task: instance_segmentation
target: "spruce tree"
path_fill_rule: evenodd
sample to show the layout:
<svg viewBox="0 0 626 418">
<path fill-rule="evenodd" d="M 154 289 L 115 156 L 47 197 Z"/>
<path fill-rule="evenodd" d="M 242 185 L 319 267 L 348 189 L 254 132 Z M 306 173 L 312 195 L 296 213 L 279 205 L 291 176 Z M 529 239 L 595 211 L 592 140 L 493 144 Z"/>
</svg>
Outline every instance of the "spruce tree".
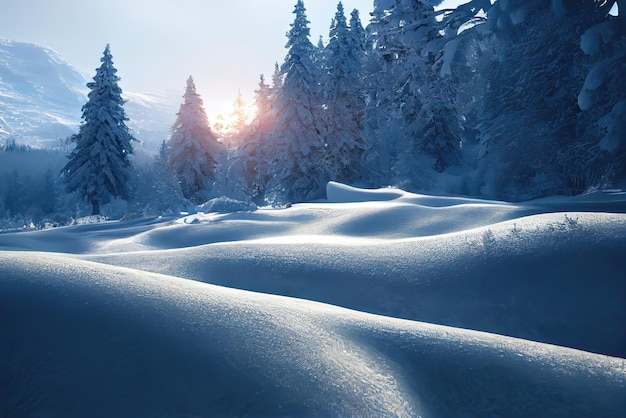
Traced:
<svg viewBox="0 0 626 418">
<path fill-rule="evenodd" d="M 360 174 L 360 162 L 365 146 L 362 136 L 362 120 L 365 102 L 361 86 L 361 78 L 364 47 L 364 41 L 360 40 L 358 31 L 360 24 L 358 17 L 353 23 L 355 27 L 353 33 L 348 27 L 342 3 L 338 2 L 337 11 L 330 31 L 326 57 L 326 80 L 324 87 L 325 110 L 324 115 L 325 129 L 325 141 L 327 145 L 327 155 L 329 172 L 332 179 L 337 181 L 350 183 L 358 179 Z"/>
<path fill-rule="evenodd" d="M 279 93 L 281 89 L 283 84 L 284 74 L 282 73 L 280 65 L 276 62 L 274 66 L 274 71 L 272 75 L 272 95 L 274 101 Z"/>
<path fill-rule="evenodd" d="M 261 74 L 258 88 L 255 92 L 255 101 L 256 113 L 254 118 L 241 137 L 241 144 L 239 148 L 239 157 L 241 161 L 242 172 L 244 185 L 243 186 L 244 192 L 254 199 L 256 203 L 262 204 L 267 184 L 269 180 L 266 153 L 267 144 L 274 128 L 273 95 L 273 88 L 266 84 L 264 75 Z"/>
<path fill-rule="evenodd" d="M 442 172 L 461 162 L 462 126 L 455 102 L 456 90 L 453 77 L 449 76 L 448 66 L 443 72 L 443 64 L 452 65 L 451 60 L 455 54 L 452 41 L 458 32 L 458 27 L 451 30 L 448 18 L 450 11 L 439 20 L 433 6 L 436 2 L 421 0 L 375 0 L 373 18 L 368 29 L 373 50 L 368 61 L 370 73 L 368 79 L 370 94 L 366 111 L 367 122 L 364 126 L 368 143 L 367 161 L 378 160 L 382 161 L 377 170 L 382 179 L 409 189 L 428 189 L 432 184 L 437 172 Z"/>
<path fill-rule="evenodd" d="M 364 57 L 367 46 L 366 44 L 367 38 L 366 33 L 363 27 L 362 23 L 360 19 L 359 10 L 355 9 L 351 12 L 351 16 L 349 26 L 349 34 L 351 39 L 351 43 L 355 46 L 355 53 L 360 56 L 358 61 L 363 61 L 365 57 Z"/>
<path fill-rule="evenodd" d="M 57 204 L 58 197 L 55 188 L 55 176 L 52 169 L 48 169 L 46 172 L 42 181 L 38 188 L 37 199 L 37 205 L 40 208 L 42 216 L 53 213 Z"/>
<path fill-rule="evenodd" d="M 82 123 L 78 133 L 69 138 L 77 145 L 68 157 L 69 161 L 63 169 L 62 174 L 68 192 L 78 192 L 92 207 L 92 215 L 99 215 L 101 204 L 106 204 L 113 198 L 129 199 L 129 182 L 131 163 L 129 158 L 133 151 L 131 141 L 134 140 L 126 124 L 127 119 L 123 106 L 122 91 L 118 84 L 117 68 L 114 68 L 109 46 L 107 45 L 101 59 L 102 64 L 97 70 L 92 82 L 86 84 L 90 90 L 87 103 L 82 107 Z"/>
<path fill-rule="evenodd" d="M 554 3 L 537 1 L 531 3 L 521 0 L 496 3 L 488 16 L 488 23 L 494 32 L 490 39 L 494 54 L 487 77 L 488 87 L 484 93 L 480 132 L 482 144 L 486 152 L 479 165 L 480 174 L 484 182 L 483 190 L 492 197 L 511 200 L 523 200 L 554 194 L 574 194 L 582 192 L 586 188 L 591 170 L 586 166 L 590 156 L 584 154 L 587 149 L 584 130 L 594 125 L 577 106 L 577 97 L 585 69 L 585 56 L 580 47 L 580 34 L 598 18 L 595 5 L 588 1 L 577 4 L 562 3 L 557 11 Z"/>
<path fill-rule="evenodd" d="M 272 179 L 270 187 L 272 191 L 274 201 L 302 201 L 323 197 L 328 179 L 325 167 L 319 162 L 324 160 L 325 153 L 323 135 L 320 122 L 321 100 L 317 82 L 315 77 L 318 70 L 313 64 L 314 47 L 310 41 L 310 31 L 303 0 L 298 0 L 294 11 L 295 19 L 288 34 L 288 53 L 281 69 L 284 79 L 277 96 L 276 111 L 280 129 L 270 143 L 269 155 L 273 161 L 271 168 Z"/>
<path fill-rule="evenodd" d="M 421 54 L 422 46 L 432 37 L 434 20 L 433 9 L 429 2 L 409 0 L 375 0 L 371 23 L 368 29 L 373 50 L 368 63 L 370 73 L 369 80 L 370 95 L 366 111 L 367 121 L 365 128 L 369 143 L 375 145 L 369 147 L 367 160 L 379 162 L 373 170 L 380 177 L 381 181 L 412 189 L 423 188 L 430 167 L 426 166 L 417 143 L 421 138 L 421 130 L 417 123 L 422 104 L 421 90 L 427 70 L 425 57 Z"/>
<path fill-rule="evenodd" d="M 231 114 L 232 128 L 238 133 L 243 130 L 246 124 L 248 117 L 246 107 L 248 106 L 244 100 L 240 89 L 238 89 L 236 98 L 233 104 L 233 110 Z"/>
<path fill-rule="evenodd" d="M 163 141 L 160 146 L 151 168 L 151 174 L 152 178 L 150 179 L 152 192 L 148 203 L 157 214 L 162 214 L 171 212 L 177 213 L 187 208 L 188 203 L 184 198 L 182 194 L 181 186 L 176 177 L 172 173 L 168 164 L 168 145 L 166 141 Z"/>
<path fill-rule="evenodd" d="M 14 169 L 11 173 L 5 176 L 3 183 L 5 184 L 4 205 L 7 211 L 5 216 L 8 218 L 12 217 L 24 212 L 27 206 L 27 197 L 24 191 L 26 189 L 24 180 L 17 169 Z"/>
<path fill-rule="evenodd" d="M 580 45 L 585 54 L 591 57 L 593 64 L 589 70 L 578 98 L 578 105 L 597 123 L 589 123 L 592 133 L 599 136 L 600 140 L 594 139 L 590 148 L 589 168 L 595 173 L 595 185 L 615 187 L 623 187 L 626 183 L 626 79 L 624 75 L 626 71 L 626 0 L 614 2 L 596 2 L 595 7 L 601 19 L 582 34 Z M 609 13 L 613 6 L 618 6 L 618 14 L 614 16 Z"/>
<path fill-rule="evenodd" d="M 220 115 L 218 118 L 218 122 L 213 125 L 215 134 L 220 138 L 220 142 L 228 148 L 235 148 L 240 146 L 246 133 L 248 115 L 247 114 L 247 104 L 243 97 L 240 89 L 238 89 L 236 97 L 232 104 L 232 110 L 228 116 L 226 117 Z"/>
<path fill-rule="evenodd" d="M 271 108 L 271 99 L 272 89 L 265 81 L 265 77 L 261 73 L 260 78 L 258 85 L 258 90 L 255 90 L 255 106 L 257 111 L 257 115 L 267 115 Z"/>
<path fill-rule="evenodd" d="M 215 171 L 223 150 L 223 146 L 212 131 L 203 104 L 201 96 L 197 93 L 193 79 L 190 75 L 187 84 L 184 99 L 176 118 L 168 144 L 168 165 L 180 183 L 184 197 L 196 204 L 202 204 L 207 198 L 215 178 Z"/>
</svg>

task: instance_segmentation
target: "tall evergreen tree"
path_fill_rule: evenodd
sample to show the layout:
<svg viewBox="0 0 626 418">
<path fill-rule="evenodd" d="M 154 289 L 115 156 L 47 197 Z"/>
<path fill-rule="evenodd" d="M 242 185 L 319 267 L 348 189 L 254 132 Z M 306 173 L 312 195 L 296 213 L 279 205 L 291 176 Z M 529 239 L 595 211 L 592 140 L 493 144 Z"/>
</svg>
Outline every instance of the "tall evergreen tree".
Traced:
<svg viewBox="0 0 626 418">
<path fill-rule="evenodd" d="M 355 9 L 351 12 L 351 16 L 349 26 L 349 34 L 351 39 L 351 43 L 355 46 L 355 53 L 361 56 L 359 61 L 363 61 L 367 45 L 367 40 L 366 33 L 363 27 L 360 17 L 359 10 Z"/>
<path fill-rule="evenodd" d="M 322 36 L 320 34 L 316 47 L 314 48 L 313 61 L 314 65 L 319 68 L 324 68 L 325 64 L 327 50 Z M 323 85 L 325 81 L 323 78 L 318 76 L 318 82 Z M 334 26 L 334 20 L 333 23 Z"/>
<path fill-rule="evenodd" d="M 42 216 L 53 213 L 57 204 L 58 197 L 55 188 L 55 176 L 52 169 L 48 169 L 45 174 L 38 188 L 37 197 L 37 205 L 41 211 Z"/>
<path fill-rule="evenodd" d="M 359 38 L 360 21 L 354 21 L 354 33 L 348 27 L 342 3 L 338 2 L 337 11 L 330 31 L 326 57 L 326 80 L 323 93 L 325 104 L 324 121 L 325 141 L 327 148 L 327 154 L 329 174 L 333 180 L 350 183 L 358 179 L 361 173 L 360 164 L 365 145 L 362 136 L 362 119 L 365 102 L 361 86 L 361 80 L 364 46 L 363 40 Z"/>
<path fill-rule="evenodd" d="M 226 146 L 226 148 L 233 148 L 240 147 L 245 133 L 248 120 L 247 104 L 243 97 L 240 89 L 238 89 L 236 97 L 232 104 L 232 109 L 230 113 L 227 117 L 220 115 L 217 117 L 218 121 L 213 126 L 214 132 L 219 138 L 220 142 Z"/>
<path fill-rule="evenodd" d="M 107 203 L 113 198 L 128 199 L 130 191 L 128 186 L 131 166 L 130 157 L 133 151 L 131 142 L 133 138 L 125 123 L 127 119 L 123 106 L 122 91 L 118 84 L 117 69 L 114 68 L 109 46 L 107 45 L 101 59 L 102 64 L 97 70 L 92 82 L 86 84 L 90 90 L 87 103 L 82 107 L 82 123 L 78 133 L 69 138 L 77 145 L 69 156 L 69 160 L 62 172 L 68 192 L 78 191 L 87 202 L 91 204 L 93 215 L 100 214 L 100 206 Z"/>
<path fill-rule="evenodd" d="M 303 201 L 322 197 L 325 192 L 325 185 L 328 179 L 325 168 L 320 162 L 324 159 L 325 151 L 323 137 L 320 124 L 321 99 L 315 76 L 317 71 L 313 63 L 314 47 L 310 41 L 310 31 L 303 0 L 298 0 L 294 10 L 295 19 L 288 34 L 288 52 L 281 70 L 284 80 L 277 96 L 276 112 L 280 129 L 269 145 L 268 155 L 274 160 L 271 169 L 272 178 L 270 187 L 274 196 L 271 200 L 294 201 Z"/>
<path fill-rule="evenodd" d="M 176 213 L 186 209 L 187 203 L 182 195 L 181 185 L 175 175 L 172 173 L 168 163 L 168 156 L 169 150 L 167 142 L 163 141 L 160 146 L 152 166 L 152 193 L 150 204 L 152 210 L 159 214 L 171 212 Z"/>
<path fill-rule="evenodd" d="M 241 168 L 243 179 L 243 191 L 253 198 L 260 205 L 263 201 L 267 185 L 269 178 L 266 153 L 270 135 L 271 135 L 274 128 L 273 89 L 265 81 L 265 76 L 261 74 L 258 88 L 255 92 L 255 101 L 256 113 L 254 118 L 242 136 L 241 143 L 239 150 L 239 157 L 241 160 Z"/>
<path fill-rule="evenodd" d="M 595 185 L 614 187 L 624 187 L 626 183 L 626 76 L 626 5 L 626 1 L 604 1 L 594 0 L 595 6 L 601 19 L 583 33 L 581 39 L 581 49 L 593 59 L 593 64 L 587 75 L 578 98 L 579 107 L 587 112 L 593 121 L 589 130 L 594 133 L 598 132 L 599 139 L 594 140 L 590 147 L 591 161 L 591 168 L 595 174 Z M 613 6 L 618 6 L 618 14 L 612 16 L 609 12 Z"/>
<path fill-rule="evenodd" d="M 190 75 L 187 84 L 184 99 L 176 118 L 168 144 L 168 165 L 180 183 L 184 197 L 197 204 L 203 203 L 207 198 L 214 180 L 216 167 L 221 157 L 224 148 L 210 128 L 208 118 L 204 109 L 202 97 L 197 93 L 193 79 Z"/>
<path fill-rule="evenodd" d="M 274 66 L 274 71 L 272 75 L 272 87 L 271 85 L 272 93 L 272 97 L 275 102 L 279 94 L 283 84 L 284 75 L 281 70 L 281 66 L 276 62 Z"/>
<path fill-rule="evenodd" d="M 24 212 L 27 206 L 27 202 L 28 198 L 25 192 L 25 182 L 17 169 L 14 169 L 11 173 L 6 175 L 3 182 L 5 186 L 4 201 L 4 206 L 7 210 L 6 217 L 11 217 Z"/>
<path fill-rule="evenodd" d="M 375 0 L 371 23 L 368 28 L 371 43 L 374 49 L 369 63 L 370 77 L 369 75 L 370 95 L 366 111 L 368 122 L 365 128 L 369 143 L 375 143 L 375 147 L 369 149 L 369 153 L 374 153 L 378 158 L 367 157 L 370 161 L 375 160 L 379 161 L 378 171 L 382 181 L 413 189 L 427 187 L 426 181 L 432 165 L 433 156 L 424 157 L 422 123 L 420 114 L 425 96 L 423 88 L 427 82 L 428 67 L 430 55 L 421 49 L 436 35 L 436 21 L 431 2 L 423 0 Z"/>
<path fill-rule="evenodd" d="M 231 114 L 232 127 L 236 132 L 240 132 L 245 126 L 248 118 L 246 107 L 246 103 L 244 100 L 240 89 L 238 89 L 236 98 L 233 104 L 233 110 Z"/>
<path fill-rule="evenodd" d="M 272 89 L 265 81 L 265 76 L 261 73 L 260 77 L 257 90 L 255 90 L 255 106 L 257 111 L 256 115 L 266 115 L 269 113 L 272 106 L 271 101 Z"/>
<path fill-rule="evenodd" d="M 487 74 L 488 87 L 482 98 L 484 102 L 480 133 L 486 153 L 480 163 L 480 176 L 484 182 L 483 191 L 491 197 L 520 200 L 555 194 L 573 194 L 582 192 L 589 184 L 586 148 L 581 142 L 588 126 L 593 124 L 577 106 L 577 97 L 586 67 L 586 59 L 580 47 L 580 36 L 599 16 L 593 1 L 567 2 L 554 2 L 510 0 L 496 2 L 488 14 L 488 24 L 493 32 L 490 42 L 494 52 L 490 70 Z"/>
</svg>

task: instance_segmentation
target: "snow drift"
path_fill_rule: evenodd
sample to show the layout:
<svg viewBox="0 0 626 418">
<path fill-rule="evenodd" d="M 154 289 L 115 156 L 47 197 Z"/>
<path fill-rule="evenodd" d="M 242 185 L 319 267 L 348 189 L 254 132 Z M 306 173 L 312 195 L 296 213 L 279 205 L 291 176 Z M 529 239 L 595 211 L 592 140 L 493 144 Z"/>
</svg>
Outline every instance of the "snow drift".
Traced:
<svg viewBox="0 0 626 418">
<path fill-rule="evenodd" d="M 624 360 L 482 333 L 375 316 L 310 302 L 228 289 L 195 282 L 47 255 L 12 253 L 4 256 L 0 269 L 2 334 L 0 362 L 3 373 L 3 406 L 12 415 L 80 416 L 159 415 L 186 416 L 213 415 L 420 416 L 479 416 L 488 411 L 495 416 L 583 416 L 588 415 L 617 416 L 624 406 Z"/>
<path fill-rule="evenodd" d="M 626 406 L 626 283 L 626 214 L 601 212 L 603 205 L 615 210 L 625 198 L 619 193 L 518 204 L 410 194 L 394 189 L 367 191 L 330 183 L 327 202 L 295 205 L 288 209 L 261 209 L 250 212 L 198 214 L 178 219 L 149 219 L 81 225 L 57 229 L 0 235 L 0 404 L 7 415 L 90 416 L 135 415 L 190 416 L 214 415 L 329 416 L 620 416 Z M 554 212 L 568 206 L 572 211 Z"/>
</svg>

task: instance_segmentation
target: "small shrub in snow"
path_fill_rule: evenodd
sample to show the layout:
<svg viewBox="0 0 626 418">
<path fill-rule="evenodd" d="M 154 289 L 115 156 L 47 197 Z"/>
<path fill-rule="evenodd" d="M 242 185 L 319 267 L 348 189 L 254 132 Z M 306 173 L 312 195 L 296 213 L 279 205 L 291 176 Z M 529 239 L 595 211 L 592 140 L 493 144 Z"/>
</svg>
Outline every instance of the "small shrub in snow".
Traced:
<svg viewBox="0 0 626 418">
<path fill-rule="evenodd" d="M 574 218 L 570 218 L 566 213 L 564 216 L 565 220 L 565 224 L 568 229 L 572 229 L 579 228 L 580 226 L 578 221 L 578 217 Z"/>
<path fill-rule="evenodd" d="M 481 236 L 483 248 L 487 249 L 490 248 L 494 248 L 496 244 L 496 240 L 493 232 L 489 229 L 488 229 Z"/>
<path fill-rule="evenodd" d="M 513 237 L 517 238 L 521 238 L 521 229 L 519 228 L 518 227 L 517 223 L 514 223 L 513 226 L 512 230 L 510 231 L 510 235 Z"/>
</svg>

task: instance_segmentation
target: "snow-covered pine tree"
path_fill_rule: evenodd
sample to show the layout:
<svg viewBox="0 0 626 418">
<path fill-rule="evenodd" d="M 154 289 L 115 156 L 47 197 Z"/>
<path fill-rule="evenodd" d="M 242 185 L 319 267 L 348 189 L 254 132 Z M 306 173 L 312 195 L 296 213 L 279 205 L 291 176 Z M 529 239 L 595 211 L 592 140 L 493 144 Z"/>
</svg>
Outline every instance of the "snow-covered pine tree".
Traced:
<svg viewBox="0 0 626 418">
<path fill-rule="evenodd" d="M 7 174 L 3 180 L 4 188 L 4 206 L 6 210 L 4 217 L 9 218 L 25 212 L 28 206 L 28 195 L 24 192 L 26 188 L 24 180 L 17 169 L 15 169 L 9 174 Z"/>
<path fill-rule="evenodd" d="M 422 1 L 420 6 L 417 2 L 399 0 L 394 8 L 396 16 L 394 20 L 398 25 L 397 41 L 406 52 L 404 62 L 408 69 L 407 81 L 400 89 L 407 99 L 401 107 L 402 118 L 406 134 L 410 139 L 410 152 L 403 153 L 399 159 L 400 172 L 408 172 L 410 181 L 415 185 L 425 186 L 421 179 L 415 177 L 415 166 L 426 162 L 419 162 L 418 157 L 422 156 L 433 160 L 428 162 L 428 166 L 437 172 L 441 172 L 459 162 L 461 146 L 461 126 L 454 102 L 455 88 L 452 78 L 440 71 L 441 58 L 444 53 L 444 48 L 451 38 L 456 37 L 456 32 L 448 31 L 446 19 L 438 20 L 432 5 L 436 2 Z"/>
<path fill-rule="evenodd" d="M 263 119 L 270 113 L 272 106 L 272 97 L 271 99 L 272 92 L 272 88 L 265 82 L 265 78 L 263 74 L 261 74 L 260 77 L 257 90 L 255 90 L 255 106 L 257 111 L 255 119 Z M 257 117 L 260 115 L 262 117 Z"/>
<path fill-rule="evenodd" d="M 281 70 L 281 66 L 276 62 L 274 66 L 274 71 L 272 75 L 272 88 L 271 86 L 272 94 L 272 101 L 276 101 L 282 87 L 284 78 L 284 75 Z"/>
<path fill-rule="evenodd" d="M 355 53 L 359 55 L 358 59 L 362 64 L 365 57 L 367 46 L 367 38 L 366 33 L 361 21 L 360 16 L 359 10 L 353 9 L 350 16 L 351 16 L 349 24 L 349 34 L 351 41 L 350 41 L 355 47 Z M 363 71 L 361 68 L 361 72 Z"/>
<path fill-rule="evenodd" d="M 484 181 L 483 193 L 491 197 L 513 200 L 523 200 L 553 194 L 570 194 L 582 192 L 588 185 L 589 168 L 586 164 L 587 156 L 582 133 L 590 123 L 578 108 L 576 100 L 585 71 L 586 58 L 580 48 L 580 34 L 597 19 L 597 11 L 592 1 L 568 2 L 554 2 L 509 0 L 496 2 L 488 14 L 488 25 L 493 31 L 489 47 L 495 50 L 489 72 L 485 74 L 488 87 L 482 98 L 484 102 L 480 125 L 480 135 L 486 155 L 480 162 L 480 176 Z"/>
<path fill-rule="evenodd" d="M 321 68 L 325 67 L 326 55 L 326 46 L 323 39 L 323 35 L 320 35 L 316 46 L 314 50 L 313 59 L 313 63 L 316 67 Z M 323 77 L 319 77 L 319 83 L 321 84 L 325 83 Z"/>
<path fill-rule="evenodd" d="M 236 98 L 233 104 L 233 110 L 231 114 L 232 128 L 237 132 L 242 131 L 246 124 L 248 116 L 246 109 L 247 105 L 243 97 L 240 89 L 238 89 Z"/>
<path fill-rule="evenodd" d="M 367 35 L 361 22 L 358 9 L 354 9 L 351 14 L 348 33 L 349 43 L 352 49 L 351 54 L 351 58 L 354 62 L 353 66 L 353 70 L 357 71 L 356 77 L 358 77 L 358 81 L 355 81 L 357 87 L 354 91 L 359 97 L 358 101 L 360 105 L 358 119 L 362 138 L 363 134 L 364 117 L 367 95 L 368 94 L 367 85 L 365 81 L 367 72 L 366 66 L 369 50 L 371 49 L 367 42 Z"/>
<path fill-rule="evenodd" d="M 247 112 L 247 104 L 243 97 L 240 89 L 238 89 L 236 97 L 232 104 L 232 110 L 228 116 L 218 115 L 216 124 L 213 124 L 214 132 L 219 139 L 220 142 L 226 146 L 226 148 L 233 149 L 240 146 L 246 130 L 247 121 L 248 117 Z"/>
<path fill-rule="evenodd" d="M 261 74 L 258 88 L 255 92 L 255 101 L 256 113 L 254 118 L 243 133 L 240 146 L 238 151 L 243 179 L 243 189 L 246 194 L 254 199 L 255 203 L 262 204 L 264 200 L 266 187 L 269 180 L 268 169 L 266 165 L 267 159 L 265 155 L 269 141 L 269 137 L 273 132 L 275 119 L 273 108 L 273 89 L 265 81 L 265 76 Z"/>
<path fill-rule="evenodd" d="M 448 117 L 443 128 L 451 130 L 451 134 L 444 136 L 455 140 L 447 145 L 460 144 L 462 149 L 454 148 L 452 153 L 445 153 L 453 160 L 446 162 L 448 166 L 458 165 L 455 170 L 458 173 L 465 171 L 465 180 L 462 189 L 453 190 L 457 193 L 480 194 L 475 190 L 470 190 L 472 185 L 470 172 L 476 169 L 478 157 L 481 151 L 478 143 L 480 139 L 478 116 L 482 111 L 482 98 L 486 89 L 487 81 L 483 75 L 486 69 L 491 68 L 493 64 L 488 57 L 493 53 L 488 39 L 491 33 L 486 24 L 486 14 L 492 6 L 490 0 L 471 0 L 452 9 L 440 9 L 436 11 L 438 35 L 426 45 L 426 51 L 433 54 L 434 62 L 432 76 L 437 76 L 426 95 L 439 96 L 440 107 Z M 426 105 L 422 110 L 428 110 Z"/>
<path fill-rule="evenodd" d="M 348 27 L 342 3 L 338 2 L 337 11 L 330 30 L 325 63 L 326 73 L 323 88 L 323 95 L 325 103 L 325 110 L 323 114 L 325 141 L 327 148 L 327 163 L 331 179 L 342 182 L 351 183 L 358 179 L 361 174 L 361 158 L 365 148 L 365 144 L 362 135 L 362 121 L 365 102 L 361 82 L 364 48 L 364 38 L 360 37 L 359 29 L 358 12 L 353 20 L 354 32 Z"/>
<path fill-rule="evenodd" d="M 132 143 L 133 138 L 125 123 L 127 119 L 123 106 L 122 91 L 118 84 L 119 78 L 116 74 L 118 69 L 114 68 L 109 45 L 107 45 L 101 59 L 102 64 L 97 70 L 92 82 L 86 84 L 90 90 L 87 103 L 82 107 L 82 123 L 78 132 L 69 139 L 75 143 L 75 148 L 68 157 L 69 161 L 63 169 L 62 174 L 68 192 L 78 192 L 92 207 L 92 215 L 100 214 L 100 206 L 107 203 L 113 198 L 128 199 L 130 192 L 128 187 L 131 167 L 130 156 L 133 152 Z"/>
<path fill-rule="evenodd" d="M 201 96 L 197 92 L 191 75 L 188 80 L 184 97 L 184 101 L 181 105 L 168 142 L 168 165 L 180 183 L 184 197 L 196 204 L 202 204 L 207 198 L 214 180 L 216 167 L 225 148 L 217 139 L 210 127 Z"/>
<path fill-rule="evenodd" d="M 366 147 L 363 159 L 364 165 L 363 176 L 369 186 L 376 187 L 394 184 L 391 167 L 396 153 L 391 138 L 396 136 L 397 132 L 389 132 L 398 125 L 392 122 L 396 117 L 394 99 L 391 94 L 385 94 L 387 90 L 392 84 L 398 67 L 393 54 L 387 53 L 388 46 L 386 41 L 385 10 L 375 5 L 370 22 L 366 28 L 366 45 L 368 45 L 368 53 L 365 58 L 363 83 L 366 95 L 366 106 L 364 111 L 363 132 Z"/>
<path fill-rule="evenodd" d="M 320 162 L 324 160 L 325 151 L 320 120 L 321 102 L 319 90 L 315 77 L 318 71 L 313 64 L 314 47 L 310 41 L 310 31 L 303 0 L 298 0 L 294 10 L 295 19 L 288 34 L 287 55 L 281 71 L 284 76 L 283 83 L 276 97 L 276 111 L 279 129 L 275 137 L 270 141 L 267 155 L 271 160 L 269 165 L 272 178 L 269 187 L 273 196 L 270 200 L 295 202 L 319 198 L 324 196 L 328 176 L 324 167 Z"/>
<path fill-rule="evenodd" d="M 431 2 L 424 0 L 374 0 L 374 9 L 368 31 L 373 49 L 368 65 L 370 70 L 369 81 L 370 94 L 366 111 L 366 123 L 365 128 L 367 143 L 376 143 L 375 147 L 369 147 L 368 160 L 373 160 L 371 153 L 377 155 L 381 164 L 378 169 L 383 181 L 411 189 L 427 187 L 427 177 L 435 158 L 429 156 L 430 163 L 424 159 L 420 115 L 428 70 L 429 55 L 422 56 L 422 48 L 437 34 L 436 23 Z"/>
<path fill-rule="evenodd" d="M 596 174 L 595 185 L 622 187 L 626 184 L 626 23 L 626 1 L 603 1 L 595 0 L 595 7 L 600 10 L 601 21 L 586 30 L 581 37 L 581 48 L 594 62 L 588 73 L 578 98 L 579 107 L 591 115 L 594 131 L 599 130 L 599 139 L 595 140 L 590 149 L 593 170 Z M 617 14 L 610 14 L 611 8 L 617 6 Z"/>
<path fill-rule="evenodd" d="M 42 180 L 36 189 L 36 198 L 34 203 L 38 208 L 40 210 L 41 216 L 52 214 L 55 210 L 58 198 L 55 183 L 56 176 L 51 168 L 46 171 L 46 172 Z"/>
<path fill-rule="evenodd" d="M 152 198 L 150 203 L 153 209 L 158 214 L 177 213 L 186 209 L 189 203 L 184 198 L 182 192 L 181 185 L 176 177 L 172 172 L 168 163 L 168 157 L 169 149 L 167 141 L 163 141 L 160 146 L 157 154 L 152 165 L 153 176 L 152 180 L 153 188 Z"/>
<path fill-rule="evenodd" d="M 183 211 L 187 211 L 191 205 L 190 202 L 183 197 L 181 188 L 177 178 L 174 176 L 169 167 L 167 158 L 168 150 L 167 140 L 163 140 L 160 145 L 158 151 L 151 161 L 146 159 L 142 164 L 137 164 L 136 174 L 133 185 L 134 195 L 134 202 L 138 211 L 146 216 L 177 214 Z"/>
<path fill-rule="evenodd" d="M 472 47 L 472 41 L 479 37 L 477 28 L 485 19 L 477 14 L 481 9 L 488 10 L 491 6 L 490 0 L 472 0 L 453 9 L 424 12 L 421 19 L 414 21 L 413 25 L 420 37 L 408 42 L 418 45 L 418 54 L 424 65 L 421 79 L 409 87 L 419 99 L 421 106 L 413 123 L 413 135 L 416 139 L 416 153 L 434 157 L 434 169 L 438 172 L 460 165 L 464 165 L 462 151 L 465 144 L 464 132 L 464 117 L 456 100 L 463 88 L 458 87 L 461 82 L 471 77 L 472 71 L 468 71 L 468 62 L 477 52 Z M 412 32 L 408 26 L 406 32 Z M 465 30 L 459 30 L 465 25 Z M 432 2 L 432 6 L 438 2 Z"/>
</svg>

